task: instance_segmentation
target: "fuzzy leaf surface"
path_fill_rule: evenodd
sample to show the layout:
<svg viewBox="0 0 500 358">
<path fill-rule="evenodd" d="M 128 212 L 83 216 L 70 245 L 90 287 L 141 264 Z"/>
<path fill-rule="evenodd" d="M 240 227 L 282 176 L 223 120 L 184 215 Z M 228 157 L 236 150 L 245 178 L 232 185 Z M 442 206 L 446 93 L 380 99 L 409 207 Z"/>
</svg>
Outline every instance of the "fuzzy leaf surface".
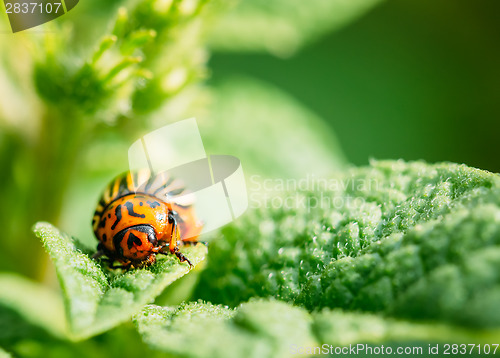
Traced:
<svg viewBox="0 0 500 358">
<path fill-rule="evenodd" d="M 158 259 L 156 264 L 144 269 L 136 269 L 112 276 L 107 274 L 98 263 L 76 248 L 71 238 L 50 224 L 42 222 L 35 225 L 34 231 L 42 241 L 56 268 L 63 292 L 70 332 L 75 339 L 81 339 L 101 333 L 114 327 L 128 320 L 146 304 L 150 303 L 170 284 L 190 271 L 189 266 L 185 263 L 180 263 L 174 255 Z M 195 266 L 205 259 L 206 247 L 202 244 L 184 248 L 182 250 Z"/>
</svg>

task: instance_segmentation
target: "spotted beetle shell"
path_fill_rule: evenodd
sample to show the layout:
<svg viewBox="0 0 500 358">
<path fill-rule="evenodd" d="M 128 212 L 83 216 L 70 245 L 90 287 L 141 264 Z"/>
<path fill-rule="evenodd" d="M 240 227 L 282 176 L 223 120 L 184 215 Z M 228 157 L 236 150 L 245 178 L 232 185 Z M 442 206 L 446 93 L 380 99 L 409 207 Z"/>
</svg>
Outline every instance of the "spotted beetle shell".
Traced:
<svg viewBox="0 0 500 358">
<path fill-rule="evenodd" d="M 193 206 L 195 197 L 189 194 L 181 181 L 170 176 L 166 172 L 153 176 L 147 169 L 135 172 L 126 172 L 116 178 L 108 184 L 99 201 L 93 217 L 93 229 L 96 236 L 108 254 L 117 258 L 138 261 L 147 259 L 152 254 L 154 247 L 171 239 L 172 235 L 176 235 L 175 240 L 188 241 L 195 241 L 201 230 L 201 225 L 197 221 Z M 138 237 L 128 232 L 131 227 L 142 232 L 147 239 Z M 169 212 L 175 217 L 178 227 L 176 233 L 173 229 L 173 224 L 168 221 Z"/>
</svg>

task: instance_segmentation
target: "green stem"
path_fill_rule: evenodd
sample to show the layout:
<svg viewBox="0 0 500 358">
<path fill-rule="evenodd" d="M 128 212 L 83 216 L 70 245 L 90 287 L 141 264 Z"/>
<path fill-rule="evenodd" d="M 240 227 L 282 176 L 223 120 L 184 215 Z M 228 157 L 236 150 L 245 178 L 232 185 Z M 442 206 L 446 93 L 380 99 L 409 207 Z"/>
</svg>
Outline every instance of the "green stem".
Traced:
<svg viewBox="0 0 500 358">
<path fill-rule="evenodd" d="M 79 159 L 79 155 L 88 129 L 85 123 L 83 116 L 70 108 L 63 110 L 59 108 L 49 108 L 42 119 L 41 130 L 38 143 L 33 154 L 34 164 L 33 168 L 34 174 L 31 179 L 32 188 L 30 200 L 33 204 L 29 218 L 31 227 L 34 222 L 42 220 L 58 225 L 65 196 L 68 189 L 70 180 Z M 41 269 L 36 272 L 36 278 L 41 279 L 45 276 L 46 266 L 45 254 L 39 244 L 33 256 L 36 262 L 33 267 Z"/>
</svg>

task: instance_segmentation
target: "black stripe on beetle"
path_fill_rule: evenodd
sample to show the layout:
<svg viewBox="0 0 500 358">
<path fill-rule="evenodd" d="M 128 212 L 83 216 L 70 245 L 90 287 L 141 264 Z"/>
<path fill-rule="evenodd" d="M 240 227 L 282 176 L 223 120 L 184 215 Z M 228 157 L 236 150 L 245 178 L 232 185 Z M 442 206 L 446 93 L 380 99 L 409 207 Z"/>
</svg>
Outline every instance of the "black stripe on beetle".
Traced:
<svg viewBox="0 0 500 358">
<path fill-rule="evenodd" d="M 156 206 L 160 206 L 160 203 L 156 201 L 149 201 L 148 199 L 147 203 L 153 210 Z"/>
<path fill-rule="evenodd" d="M 137 246 L 141 246 L 142 244 L 142 242 L 139 237 L 135 236 L 131 231 L 127 240 L 127 245 L 130 250 L 132 248 L 134 244 Z"/>
<path fill-rule="evenodd" d="M 113 243 L 115 250 L 119 256 L 122 256 L 123 254 L 123 249 L 120 244 L 124 236 L 128 230 L 122 230 L 113 237 Z"/>
<path fill-rule="evenodd" d="M 144 218 L 146 217 L 145 214 L 139 214 L 134 212 L 133 204 L 131 202 L 127 202 L 124 204 L 128 211 L 128 214 L 131 216 L 135 217 Z"/>
<path fill-rule="evenodd" d="M 156 244 L 157 240 L 155 232 L 152 226 L 150 225 L 138 225 L 132 227 L 136 229 L 136 230 L 146 233 L 148 236 L 149 241 L 153 244 Z"/>
<path fill-rule="evenodd" d="M 122 176 L 122 178 L 120 180 L 119 187 L 118 191 L 119 193 L 128 192 L 127 176 L 125 175 L 126 176 Z"/>
<path fill-rule="evenodd" d="M 165 182 L 164 187 L 168 187 L 174 180 L 174 177 L 172 176 L 170 176 L 166 183 Z"/>
<path fill-rule="evenodd" d="M 174 200 L 174 204 L 177 208 L 178 207 L 182 209 L 189 209 L 192 205 L 193 204 L 182 205 L 178 203 L 177 204 Z"/>
<path fill-rule="evenodd" d="M 122 217 L 121 209 L 121 205 L 118 205 L 115 210 L 116 220 L 111 227 L 112 231 L 113 230 L 115 229 L 117 224 L 121 221 Z"/>
<path fill-rule="evenodd" d="M 168 193 L 169 195 L 173 196 L 177 195 L 181 193 L 186 189 L 184 188 L 181 188 L 173 190 Z"/>
<path fill-rule="evenodd" d="M 145 192 L 148 193 L 150 188 L 153 183 L 155 179 L 155 177 L 154 176 L 150 176 L 148 180 L 144 189 Z"/>
</svg>

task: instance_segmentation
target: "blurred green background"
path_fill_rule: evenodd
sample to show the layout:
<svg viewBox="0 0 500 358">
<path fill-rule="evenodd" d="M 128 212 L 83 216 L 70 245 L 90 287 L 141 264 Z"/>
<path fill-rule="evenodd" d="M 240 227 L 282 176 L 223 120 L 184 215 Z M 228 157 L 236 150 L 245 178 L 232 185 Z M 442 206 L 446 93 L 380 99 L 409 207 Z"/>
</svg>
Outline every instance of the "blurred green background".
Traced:
<svg viewBox="0 0 500 358">
<path fill-rule="evenodd" d="M 289 93 L 322 118 L 336 131 L 342 148 L 349 161 L 358 165 L 367 164 L 369 158 L 402 158 L 406 160 L 423 159 L 431 162 L 452 161 L 500 173 L 499 147 L 500 123 L 500 21 L 500 2 L 493 0 L 445 0 L 441 1 L 394 0 L 383 2 L 356 21 L 336 32 L 326 35 L 290 58 L 281 58 L 264 54 L 215 53 L 210 62 L 213 72 L 212 81 L 215 82 L 235 74 L 245 74 L 270 82 Z"/>
</svg>

